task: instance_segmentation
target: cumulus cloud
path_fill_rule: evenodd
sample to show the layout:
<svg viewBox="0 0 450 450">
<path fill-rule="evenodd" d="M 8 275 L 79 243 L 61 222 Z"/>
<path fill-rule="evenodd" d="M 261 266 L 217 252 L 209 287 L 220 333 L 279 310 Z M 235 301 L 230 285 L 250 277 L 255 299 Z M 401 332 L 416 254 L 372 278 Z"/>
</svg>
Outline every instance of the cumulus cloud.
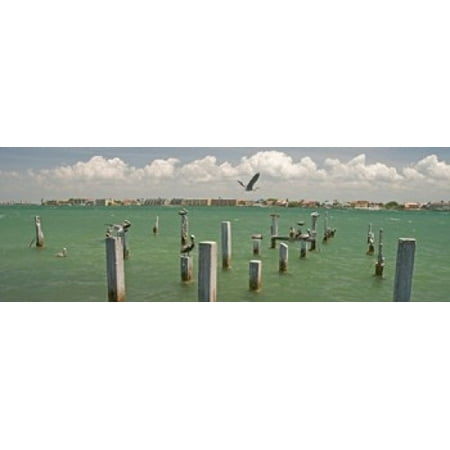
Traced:
<svg viewBox="0 0 450 450">
<path fill-rule="evenodd" d="M 72 165 L 63 165 L 52 169 L 32 170 L 23 173 L 0 171 L 1 178 L 0 185 L 14 181 L 35 189 L 41 196 L 52 197 L 79 195 L 90 197 L 106 195 L 115 197 L 188 196 L 206 197 L 212 195 L 237 197 L 244 193 L 236 183 L 237 179 L 247 180 L 256 172 L 262 173 L 258 184 L 261 188 L 260 195 L 267 197 L 274 196 L 292 197 L 298 193 L 305 197 L 334 198 L 340 195 L 368 196 L 375 199 L 383 192 L 391 196 L 412 189 L 425 192 L 430 189 L 446 189 L 450 181 L 450 164 L 439 160 L 436 155 L 430 155 L 415 163 L 402 168 L 396 168 L 381 162 L 369 163 L 364 153 L 345 162 L 335 158 L 326 158 L 321 167 L 309 156 L 296 160 L 286 152 L 267 150 L 243 157 L 233 164 L 227 161 L 219 163 L 217 157 L 211 155 L 182 164 L 180 160 L 172 157 L 150 161 L 143 167 L 134 167 L 118 157 L 110 158 L 95 156 L 87 161 L 80 161 Z"/>
<path fill-rule="evenodd" d="M 394 167 L 390 167 L 384 164 L 378 162 L 374 164 L 366 164 L 366 155 L 362 154 L 355 157 L 346 163 L 341 162 L 337 159 L 325 159 L 325 165 L 328 169 L 327 173 L 330 178 L 336 181 L 351 182 L 359 181 L 370 182 L 393 183 L 403 180 L 401 176 Z"/>
<path fill-rule="evenodd" d="M 436 155 L 432 154 L 424 158 L 417 163 L 403 170 L 405 177 L 410 179 L 421 180 L 426 179 L 431 182 L 450 181 L 450 164 L 448 164 L 443 161 L 439 161 Z"/>
</svg>

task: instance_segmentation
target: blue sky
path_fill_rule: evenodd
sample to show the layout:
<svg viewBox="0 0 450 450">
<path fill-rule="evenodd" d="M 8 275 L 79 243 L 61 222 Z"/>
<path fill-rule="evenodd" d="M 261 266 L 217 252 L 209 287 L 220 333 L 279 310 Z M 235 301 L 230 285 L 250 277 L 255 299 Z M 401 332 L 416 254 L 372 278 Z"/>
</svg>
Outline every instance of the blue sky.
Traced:
<svg viewBox="0 0 450 450">
<path fill-rule="evenodd" d="M 79 161 L 87 160 L 94 156 L 99 155 L 109 158 L 118 157 L 133 165 L 141 166 L 156 158 L 176 157 L 185 162 L 201 158 L 208 155 L 215 155 L 219 162 L 228 161 L 236 162 L 243 156 L 248 156 L 258 151 L 270 148 L 256 147 L 157 147 L 151 148 L 133 147 L 129 148 L 121 147 L 110 148 L 100 147 L 60 147 L 12 148 L 2 147 L 0 151 L 0 169 L 9 170 L 43 169 L 56 167 L 64 164 L 73 164 Z M 346 148 L 332 147 L 328 148 L 322 147 L 269 147 L 273 149 L 284 151 L 296 157 L 310 156 L 319 163 L 328 157 L 349 159 L 362 153 L 366 154 L 368 162 L 373 163 L 380 161 L 395 166 L 405 165 L 417 161 L 430 154 L 435 154 L 448 162 L 450 157 L 450 148 L 435 148 L 431 147 L 411 148 L 392 148 L 358 147 Z"/>
<path fill-rule="evenodd" d="M 238 147 L 228 148 L 222 147 L 100 148 L 53 147 L 49 148 L 0 148 L 0 201 L 18 200 L 27 201 L 38 201 L 42 198 L 99 197 L 133 198 L 169 197 L 205 197 L 216 196 L 237 198 L 272 197 L 298 199 L 303 198 L 325 200 L 335 198 L 342 200 L 367 199 L 377 201 L 407 201 L 450 200 L 450 148 L 348 148 Z M 246 181 L 257 171 L 261 172 L 257 193 L 247 193 L 241 190 L 236 179 Z"/>
</svg>

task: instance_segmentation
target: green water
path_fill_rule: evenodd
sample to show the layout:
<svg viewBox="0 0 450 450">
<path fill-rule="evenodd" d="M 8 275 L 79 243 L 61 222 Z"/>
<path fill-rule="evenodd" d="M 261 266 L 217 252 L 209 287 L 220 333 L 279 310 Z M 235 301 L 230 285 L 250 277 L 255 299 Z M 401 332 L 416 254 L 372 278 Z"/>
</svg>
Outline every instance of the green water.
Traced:
<svg viewBox="0 0 450 450">
<path fill-rule="evenodd" d="M 320 241 L 316 252 L 308 252 L 307 258 L 299 259 L 299 243 L 289 243 L 289 258 L 288 273 L 278 273 L 278 250 L 270 249 L 269 233 L 272 213 L 279 213 L 279 234 L 287 234 L 290 226 L 301 220 L 305 221 L 305 228 L 311 226 L 310 210 L 294 208 L 275 208 L 193 207 L 189 209 L 190 232 L 196 235 L 197 241 L 212 240 L 218 242 L 218 258 L 220 264 L 220 222 L 229 219 L 232 229 L 232 270 L 224 271 L 218 266 L 218 301 L 392 301 L 398 237 L 414 237 L 417 242 L 412 297 L 412 301 L 447 301 L 450 289 L 450 261 L 448 241 L 450 218 L 449 212 L 328 210 L 331 226 L 337 229 L 336 236 L 325 245 Z M 5 301 L 107 301 L 104 233 L 107 223 L 119 223 L 128 218 L 133 223 L 129 233 L 130 257 L 125 264 L 127 301 L 197 301 L 197 283 L 198 251 L 194 249 L 194 281 L 186 285 L 180 281 L 179 257 L 180 237 L 180 216 L 176 207 L 70 207 L 2 206 L 0 210 L 0 300 Z M 248 288 L 248 261 L 253 259 L 251 235 L 255 233 L 263 233 L 262 254 L 263 287 L 259 293 L 250 292 Z M 374 276 L 376 256 L 366 256 L 368 223 L 372 224 L 377 238 L 379 227 L 384 229 L 385 270 L 383 279 Z M 34 236 L 34 215 L 40 215 L 45 236 L 45 248 L 28 247 Z M 319 209 L 318 232 L 322 238 L 325 211 Z M 154 237 L 152 229 L 157 214 L 160 221 L 160 234 Z M 54 257 L 64 246 L 68 251 L 68 258 Z"/>
</svg>

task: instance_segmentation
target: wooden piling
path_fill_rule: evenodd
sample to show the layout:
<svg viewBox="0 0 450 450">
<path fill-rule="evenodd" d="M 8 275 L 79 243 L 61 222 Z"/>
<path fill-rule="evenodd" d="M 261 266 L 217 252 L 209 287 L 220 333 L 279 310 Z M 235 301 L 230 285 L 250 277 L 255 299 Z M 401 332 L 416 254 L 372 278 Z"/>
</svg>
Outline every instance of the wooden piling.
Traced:
<svg viewBox="0 0 450 450">
<path fill-rule="evenodd" d="M 374 237 L 374 234 L 372 230 L 372 223 L 369 223 L 368 230 L 367 242 L 368 244 L 371 242 L 371 238 L 373 241 Z"/>
<path fill-rule="evenodd" d="M 288 245 L 282 242 L 281 244 L 280 242 L 279 253 L 279 272 L 286 272 L 288 267 Z"/>
<path fill-rule="evenodd" d="M 371 256 L 375 253 L 374 240 L 374 234 L 372 229 L 372 225 L 370 222 L 369 226 L 368 231 L 367 241 L 369 245 L 368 251 L 366 253 Z"/>
<path fill-rule="evenodd" d="M 210 241 L 204 241 L 199 243 L 199 260 L 198 283 L 198 301 L 211 302 L 216 302 L 217 280 L 217 246 L 216 242 Z"/>
<path fill-rule="evenodd" d="M 180 255 L 180 262 L 181 280 L 184 282 L 189 282 L 193 280 L 193 256 L 187 255 Z"/>
<path fill-rule="evenodd" d="M 182 248 L 187 245 L 188 241 L 189 231 L 189 224 L 187 214 L 188 216 L 188 211 L 184 209 L 178 212 L 181 217 L 180 237 L 181 239 L 181 248 Z"/>
<path fill-rule="evenodd" d="M 330 237 L 329 233 L 328 222 L 328 212 L 325 212 L 324 221 L 324 233 L 323 242 L 327 242 L 328 238 Z"/>
<path fill-rule="evenodd" d="M 317 220 L 320 215 L 318 212 L 315 212 L 311 213 L 312 226 L 311 231 L 310 250 L 313 251 L 316 249 L 316 244 L 317 230 L 316 228 L 317 224 Z"/>
<path fill-rule="evenodd" d="M 307 251 L 307 241 L 305 239 L 301 239 L 300 256 L 302 258 L 306 257 Z"/>
<path fill-rule="evenodd" d="M 156 216 L 156 220 L 154 225 L 153 228 L 153 234 L 159 234 L 159 216 Z"/>
<path fill-rule="evenodd" d="M 316 226 L 317 226 L 317 222 L 318 218 L 320 215 L 318 212 L 314 212 L 312 213 L 311 214 L 312 226 L 311 230 L 314 232 L 316 232 L 317 231 Z"/>
<path fill-rule="evenodd" d="M 411 238 L 400 238 L 398 241 L 398 247 L 396 265 L 396 269 L 394 287 L 394 301 L 410 301 L 411 294 L 414 263 L 415 254 L 416 240 Z"/>
<path fill-rule="evenodd" d="M 384 266 L 383 245 L 383 229 L 380 229 L 379 234 L 378 253 L 377 258 L 377 262 L 375 266 L 375 275 L 378 276 L 382 277 L 383 275 Z"/>
<path fill-rule="evenodd" d="M 108 291 L 108 301 L 125 301 L 125 277 L 124 272 L 123 249 L 121 239 L 120 237 L 108 237 L 105 239 L 106 247 L 107 283 Z"/>
<path fill-rule="evenodd" d="M 249 286 L 250 290 L 257 291 L 261 290 L 262 279 L 261 281 L 262 271 L 262 262 L 259 260 L 251 260 L 249 264 Z"/>
<path fill-rule="evenodd" d="M 281 217 L 277 214 L 271 214 L 272 220 L 270 231 L 271 237 L 278 236 L 278 218 Z M 276 240 L 272 239 L 271 242 L 271 248 L 276 248 Z"/>
<path fill-rule="evenodd" d="M 252 235 L 253 247 L 253 255 L 256 256 L 260 256 L 261 252 L 261 247 L 262 235 L 260 234 L 254 234 L 256 235 Z"/>
<path fill-rule="evenodd" d="M 44 235 L 42 229 L 41 220 L 39 216 L 35 216 L 35 220 L 36 240 L 36 247 L 43 247 L 44 245 Z"/>
<path fill-rule="evenodd" d="M 231 268 L 232 241 L 231 240 L 231 225 L 230 221 L 223 221 L 221 224 L 221 232 L 222 254 L 222 265 L 223 269 L 227 269 Z"/>
<path fill-rule="evenodd" d="M 121 245 L 122 243 L 123 259 L 125 260 L 129 258 L 129 253 L 130 255 L 128 240 L 127 236 L 127 232 L 123 229 L 119 231 L 118 231 L 117 235 L 120 239 Z"/>
</svg>

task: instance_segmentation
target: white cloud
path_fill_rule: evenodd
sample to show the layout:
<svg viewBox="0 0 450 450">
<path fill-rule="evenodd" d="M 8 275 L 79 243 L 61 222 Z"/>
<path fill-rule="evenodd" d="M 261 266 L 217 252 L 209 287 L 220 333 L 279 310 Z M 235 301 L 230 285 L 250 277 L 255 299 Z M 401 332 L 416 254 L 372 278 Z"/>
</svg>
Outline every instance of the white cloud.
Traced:
<svg viewBox="0 0 450 450">
<path fill-rule="evenodd" d="M 346 163 L 342 163 L 337 159 L 325 159 L 325 166 L 329 168 L 328 175 L 332 180 L 353 183 L 357 181 L 377 183 L 394 183 L 402 180 L 403 178 L 394 167 L 390 167 L 382 163 L 366 164 L 366 155 L 362 154 L 355 157 Z"/>
<path fill-rule="evenodd" d="M 96 181 L 103 180 L 109 180 L 113 179 L 117 180 L 121 180 L 125 179 L 128 173 L 132 172 L 134 168 L 129 167 L 125 162 L 118 158 L 107 159 L 101 156 L 95 156 L 86 162 L 78 162 L 71 166 L 62 166 L 52 170 L 45 170 L 41 171 L 43 175 L 53 176 L 62 180 Z"/>
<path fill-rule="evenodd" d="M 432 154 L 424 158 L 414 165 L 403 170 L 406 177 L 417 180 L 427 179 L 431 182 L 450 182 L 450 165 L 442 161 L 439 161 L 436 155 Z"/>
<path fill-rule="evenodd" d="M 179 160 L 175 158 L 168 158 L 167 160 L 161 159 L 156 159 L 142 169 L 135 170 L 134 174 L 139 178 L 143 178 L 147 177 L 151 178 L 154 177 L 159 179 L 162 178 L 171 178 L 175 176 L 176 166 L 179 162 Z"/>
<path fill-rule="evenodd" d="M 177 158 L 156 159 L 137 169 L 118 157 L 108 158 L 96 155 L 87 161 L 80 161 L 72 165 L 65 165 L 50 169 L 23 172 L 1 171 L 0 189 L 11 194 L 13 185 L 23 184 L 38 197 L 61 198 L 75 195 L 89 197 L 110 196 L 121 197 L 184 196 L 205 197 L 215 195 L 236 197 L 248 195 L 235 183 L 238 178 L 246 182 L 255 172 L 261 172 L 261 177 L 257 184 L 260 188 L 258 195 L 268 197 L 280 197 L 319 198 L 354 197 L 381 200 L 391 199 L 398 195 L 407 196 L 408 191 L 417 193 L 407 198 L 425 200 L 425 196 L 435 193 L 440 197 L 447 191 L 450 180 L 450 164 L 438 160 L 437 155 L 430 155 L 411 165 L 399 169 L 380 162 L 368 164 L 365 153 L 346 161 L 328 158 L 321 169 L 309 156 L 296 160 L 286 152 L 269 150 L 243 157 L 233 164 L 227 161 L 219 164 L 217 158 L 211 155 L 183 164 Z"/>
</svg>

